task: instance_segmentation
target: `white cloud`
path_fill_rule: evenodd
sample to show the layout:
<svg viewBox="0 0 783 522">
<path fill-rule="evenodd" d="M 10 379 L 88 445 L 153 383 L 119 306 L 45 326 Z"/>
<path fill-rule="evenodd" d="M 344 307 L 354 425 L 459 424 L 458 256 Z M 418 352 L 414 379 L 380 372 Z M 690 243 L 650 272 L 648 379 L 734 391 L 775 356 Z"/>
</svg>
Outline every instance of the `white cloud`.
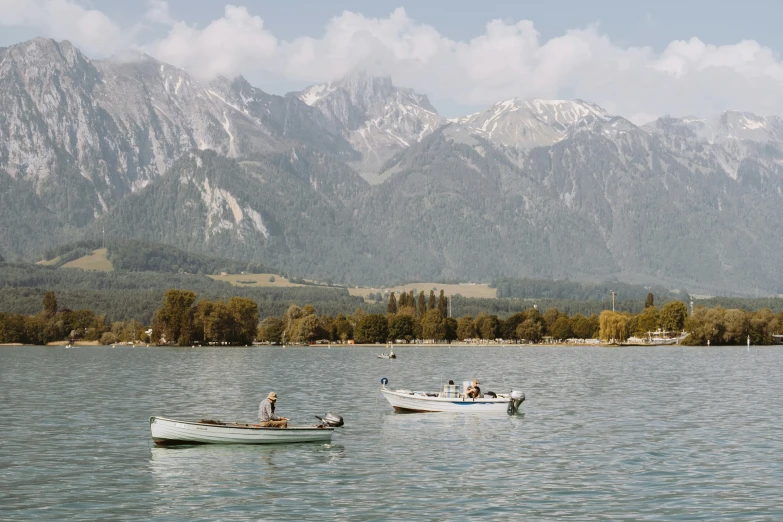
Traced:
<svg viewBox="0 0 783 522">
<path fill-rule="evenodd" d="M 145 19 L 149 22 L 166 25 L 172 25 L 174 22 L 169 10 L 168 2 L 164 0 L 148 0 L 147 4 L 148 8 L 145 14 Z"/>
<path fill-rule="evenodd" d="M 201 30 L 182 21 L 174 23 L 166 37 L 149 48 L 150 53 L 160 60 L 188 69 L 192 74 L 209 77 L 219 75 L 234 76 L 243 72 L 256 69 L 266 69 L 278 62 L 278 40 L 264 28 L 263 20 L 257 16 L 251 16 L 245 7 L 225 6 L 223 17 L 213 21 Z"/>
<path fill-rule="evenodd" d="M 79 4 L 68 0 L 0 0 L 0 25 L 28 27 L 41 31 L 41 35 L 57 39 L 68 39 L 87 53 L 107 54 L 127 46 L 131 43 L 116 24 L 103 13 L 97 10 L 86 8 Z"/>
<path fill-rule="evenodd" d="M 672 42 L 660 53 L 648 47 L 624 47 L 616 44 L 595 25 L 573 30 L 544 41 L 531 21 L 488 21 L 481 35 L 459 42 L 441 35 L 435 27 L 415 21 L 401 7 L 385 17 L 371 18 L 347 11 L 329 21 L 320 37 L 302 36 L 290 41 L 278 40 L 261 18 L 242 6 L 226 5 L 223 16 L 200 28 L 184 21 L 173 21 L 165 0 L 148 0 L 147 21 L 167 25 L 168 34 L 153 42 L 134 42 L 156 57 L 202 76 L 270 74 L 303 84 L 335 80 L 358 68 L 392 76 L 395 82 L 461 105 L 487 105 L 508 97 L 581 98 L 598 103 L 611 112 L 642 121 L 658 115 L 710 115 L 726 109 L 748 110 L 761 114 L 783 114 L 783 99 L 778 94 L 783 86 L 783 63 L 774 51 L 751 40 L 718 47 L 696 38 Z M 99 11 L 89 10 L 69 0 L 35 0 L 24 2 L 0 0 L 0 24 L 38 27 L 55 38 L 69 38 L 89 53 L 108 54 L 106 49 L 127 40 L 118 26 Z M 143 33 L 127 31 L 136 38 Z"/>
</svg>

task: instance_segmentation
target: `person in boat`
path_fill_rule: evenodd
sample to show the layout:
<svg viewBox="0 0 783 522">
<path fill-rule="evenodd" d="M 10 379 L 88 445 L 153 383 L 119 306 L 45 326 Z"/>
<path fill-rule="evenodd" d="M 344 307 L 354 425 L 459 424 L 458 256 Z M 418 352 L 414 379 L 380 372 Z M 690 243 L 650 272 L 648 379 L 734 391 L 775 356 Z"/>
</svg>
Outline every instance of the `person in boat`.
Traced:
<svg viewBox="0 0 783 522">
<path fill-rule="evenodd" d="M 468 398 L 475 398 L 480 397 L 480 390 L 479 386 L 480 382 L 476 379 L 474 379 L 471 384 L 466 390 L 465 395 Z"/>
<path fill-rule="evenodd" d="M 396 358 L 396 356 L 393 351 L 390 347 L 389 358 L 392 359 Z"/>
<path fill-rule="evenodd" d="M 275 406 L 277 398 L 276 392 L 270 392 L 265 400 L 260 403 L 258 415 L 259 419 L 259 425 L 262 427 L 275 427 L 286 428 L 288 419 L 284 417 L 275 416 Z"/>
</svg>

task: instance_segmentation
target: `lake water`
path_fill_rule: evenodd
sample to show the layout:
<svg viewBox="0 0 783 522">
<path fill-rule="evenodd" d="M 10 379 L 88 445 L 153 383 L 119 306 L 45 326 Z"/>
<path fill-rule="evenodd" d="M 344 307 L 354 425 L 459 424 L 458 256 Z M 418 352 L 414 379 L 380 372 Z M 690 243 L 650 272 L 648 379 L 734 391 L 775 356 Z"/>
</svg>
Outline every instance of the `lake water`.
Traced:
<svg viewBox="0 0 783 522">
<path fill-rule="evenodd" d="M 774 347 L 691 348 L 671 347 L 613 349 L 596 347 L 395 348 L 396 362 L 374 357 L 384 348 L 78 348 L 0 347 L 0 394 L 3 425 L 0 440 L 0 519 L 244 520 L 249 519 L 446 520 L 483 519 L 506 520 L 783 520 L 782 349 Z M 347 427 L 336 431 L 331 444 L 263 446 L 193 446 L 168 449 L 153 447 L 149 432 L 149 415 L 253 421 L 260 401 L 273 389 L 279 394 L 278 411 L 299 424 L 315 423 L 314 415 L 332 410 L 344 416 Z M 433 390 L 449 378 L 458 382 L 478 376 L 483 390 L 505 391 L 521 387 L 527 396 L 522 415 L 493 417 L 455 414 L 396 414 L 377 391 L 382 376 L 394 387 Z"/>
</svg>

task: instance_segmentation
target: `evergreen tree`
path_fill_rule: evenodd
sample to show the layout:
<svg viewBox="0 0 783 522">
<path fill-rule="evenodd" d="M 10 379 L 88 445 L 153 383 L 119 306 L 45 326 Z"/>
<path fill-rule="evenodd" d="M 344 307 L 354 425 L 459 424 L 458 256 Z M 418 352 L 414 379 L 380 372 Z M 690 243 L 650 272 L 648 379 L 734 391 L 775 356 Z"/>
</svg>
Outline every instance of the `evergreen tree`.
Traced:
<svg viewBox="0 0 783 522">
<path fill-rule="evenodd" d="M 390 295 L 387 307 L 387 313 L 392 314 L 396 314 L 398 310 L 397 308 L 397 304 L 394 292 L 391 292 Z"/>
<path fill-rule="evenodd" d="M 444 318 L 445 335 L 444 339 L 450 343 L 457 339 L 457 332 L 458 324 L 456 319 L 448 317 Z"/>
<path fill-rule="evenodd" d="M 398 303 L 398 310 L 408 306 L 408 294 L 404 291 L 400 293 L 400 297 Z"/>
<path fill-rule="evenodd" d="M 56 313 L 58 308 L 57 300 L 54 291 L 47 291 L 43 298 L 43 312 L 45 316 L 49 318 L 53 317 Z"/>
<path fill-rule="evenodd" d="M 644 307 L 646 308 L 653 307 L 654 305 L 654 297 L 653 293 L 648 293 L 646 298 Z"/>
<path fill-rule="evenodd" d="M 429 298 L 427 307 L 427 311 L 435 309 L 437 304 L 435 295 L 434 290 L 430 290 Z"/>
<path fill-rule="evenodd" d="M 441 314 L 444 318 L 448 316 L 448 302 L 443 290 L 441 289 L 439 294 L 438 303 L 437 307 Z"/>
<path fill-rule="evenodd" d="M 417 316 L 420 320 L 421 318 L 427 310 L 427 305 L 425 296 L 424 291 L 421 291 L 418 297 L 417 312 Z"/>
</svg>

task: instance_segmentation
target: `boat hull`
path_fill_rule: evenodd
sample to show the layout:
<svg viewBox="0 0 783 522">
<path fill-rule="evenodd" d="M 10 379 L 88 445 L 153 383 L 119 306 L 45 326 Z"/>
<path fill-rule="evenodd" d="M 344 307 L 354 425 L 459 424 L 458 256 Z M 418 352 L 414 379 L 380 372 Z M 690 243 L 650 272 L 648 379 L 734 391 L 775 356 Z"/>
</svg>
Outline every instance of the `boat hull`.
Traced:
<svg viewBox="0 0 783 522">
<path fill-rule="evenodd" d="M 507 413 L 509 405 L 513 402 L 510 397 L 486 398 L 471 399 L 467 398 L 455 398 L 433 397 L 386 389 L 380 390 L 397 413 L 459 412 L 464 413 Z"/>
<path fill-rule="evenodd" d="M 212 424 L 190 421 L 183 421 L 152 416 L 150 420 L 150 429 L 152 438 L 156 445 L 163 446 L 182 444 L 272 444 L 308 442 L 330 442 L 334 430 L 330 427 L 295 427 L 281 428 L 263 427 L 259 428 L 248 425 Z"/>
</svg>

